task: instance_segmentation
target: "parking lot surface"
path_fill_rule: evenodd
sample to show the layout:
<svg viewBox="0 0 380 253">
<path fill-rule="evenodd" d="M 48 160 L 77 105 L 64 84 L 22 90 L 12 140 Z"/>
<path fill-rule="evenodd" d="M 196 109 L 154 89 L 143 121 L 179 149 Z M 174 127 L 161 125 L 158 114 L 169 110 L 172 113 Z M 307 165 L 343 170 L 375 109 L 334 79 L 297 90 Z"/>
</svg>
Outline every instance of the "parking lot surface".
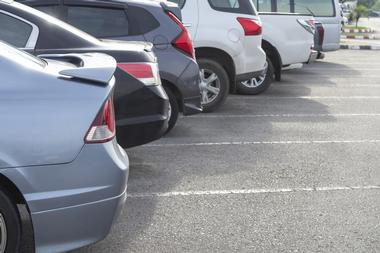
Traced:
<svg viewBox="0 0 380 253">
<path fill-rule="evenodd" d="M 224 107 L 216 113 L 181 118 L 177 126 L 169 136 L 156 142 L 128 151 L 131 164 L 129 183 L 129 197 L 123 213 L 106 239 L 99 243 L 75 252 L 284 252 L 380 252 L 380 60 L 380 52 L 362 51 L 340 51 L 327 54 L 326 59 L 300 69 L 291 70 L 284 73 L 282 82 L 275 83 L 265 94 L 258 96 L 231 95 Z"/>
</svg>

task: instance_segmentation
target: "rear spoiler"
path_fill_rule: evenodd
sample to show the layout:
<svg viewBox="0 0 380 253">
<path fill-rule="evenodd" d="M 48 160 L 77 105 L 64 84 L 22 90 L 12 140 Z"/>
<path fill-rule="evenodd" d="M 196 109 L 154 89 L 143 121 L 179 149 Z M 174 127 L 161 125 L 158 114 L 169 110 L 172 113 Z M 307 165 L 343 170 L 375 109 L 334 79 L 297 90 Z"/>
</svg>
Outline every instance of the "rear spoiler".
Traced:
<svg viewBox="0 0 380 253">
<path fill-rule="evenodd" d="M 181 22 L 182 20 L 182 15 L 181 10 L 177 4 L 170 2 L 162 2 L 164 1 L 160 2 L 161 7 L 162 7 L 165 12 L 170 12 L 174 14 Z"/>
<path fill-rule="evenodd" d="M 117 66 L 116 60 L 112 57 L 108 55 L 100 53 L 96 53 L 76 54 L 49 54 L 39 55 L 39 57 L 47 59 L 55 60 L 70 63 L 75 65 L 76 67 L 64 69 L 59 72 L 60 75 L 70 77 L 91 81 L 107 84 L 109 83 L 113 76 Z"/>
</svg>

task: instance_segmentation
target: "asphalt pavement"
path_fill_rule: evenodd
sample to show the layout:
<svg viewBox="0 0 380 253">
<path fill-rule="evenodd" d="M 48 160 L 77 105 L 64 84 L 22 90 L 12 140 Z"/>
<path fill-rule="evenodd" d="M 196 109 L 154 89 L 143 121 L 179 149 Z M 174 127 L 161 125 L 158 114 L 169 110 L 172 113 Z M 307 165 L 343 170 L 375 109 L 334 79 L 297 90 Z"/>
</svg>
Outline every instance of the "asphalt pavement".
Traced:
<svg viewBox="0 0 380 253">
<path fill-rule="evenodd" d="M 284 73 L 282 82 L 276 82 L 266 93 L 259 96 L 231 95 L 224 106 L 216 113 L 182 117 L 169 136 L 148 145 L 128 150 L 131 163 L 129 183 L 129 197 L 123 213 L 109 235 L 104 241 L 74 252 L 79 253 L 160 252 L 380 252 L 380 52 L 342 50 L 327 54 L 325 59 L 299 69 L 290 70 Z"/>
</svg>

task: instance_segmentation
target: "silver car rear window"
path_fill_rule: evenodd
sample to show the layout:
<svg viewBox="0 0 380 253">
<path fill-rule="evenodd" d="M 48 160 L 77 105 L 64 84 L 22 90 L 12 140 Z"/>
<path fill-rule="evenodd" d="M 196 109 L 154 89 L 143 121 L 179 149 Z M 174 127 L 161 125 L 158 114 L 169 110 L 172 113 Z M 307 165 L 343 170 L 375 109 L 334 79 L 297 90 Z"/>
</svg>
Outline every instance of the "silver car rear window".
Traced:
<svg viewBox="0 0 380 253">
<path fill-rule="evenodd" d="M 4 55 L 17 62 L 20 64 L 27 65 L 31 64 L 36 65 L 40 65 L 38 66 L 43 67 L 47 66 L 45 61 L 26 52 L 15 48 L 4 43 L 0 42 L 0 55 Z"/>
</svg>

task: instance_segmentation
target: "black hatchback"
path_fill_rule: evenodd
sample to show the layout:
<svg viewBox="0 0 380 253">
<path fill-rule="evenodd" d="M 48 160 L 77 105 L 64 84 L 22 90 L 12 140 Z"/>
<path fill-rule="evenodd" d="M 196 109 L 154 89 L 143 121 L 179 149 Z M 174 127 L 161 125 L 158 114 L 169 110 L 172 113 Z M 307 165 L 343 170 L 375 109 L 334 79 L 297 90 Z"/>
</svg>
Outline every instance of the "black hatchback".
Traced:
<svg viewBox="0 0 380 253">
<path fill-rule="evenodd" d="M 109 54 L 115 58 L 119 66 L 115 73 L 116 81 L 114 96 L 117 130 L 117 138 L 120 145 L 125 148 L 144 144 L 160 138 L 166 131 L 168 127 L 169 109 L 169 100 L 161 83 L 156 56 L 152 50 L 152 44 L 144 42 L 107 42 L 101 41 L 51 16 L 17 2 L 0 0 L 0 39 L 35 55 L 44 55 L 53 59 L 55 54 L 97 52 Z M 80 65 L 74 58 L 71 63 Z"/>
</svg>

